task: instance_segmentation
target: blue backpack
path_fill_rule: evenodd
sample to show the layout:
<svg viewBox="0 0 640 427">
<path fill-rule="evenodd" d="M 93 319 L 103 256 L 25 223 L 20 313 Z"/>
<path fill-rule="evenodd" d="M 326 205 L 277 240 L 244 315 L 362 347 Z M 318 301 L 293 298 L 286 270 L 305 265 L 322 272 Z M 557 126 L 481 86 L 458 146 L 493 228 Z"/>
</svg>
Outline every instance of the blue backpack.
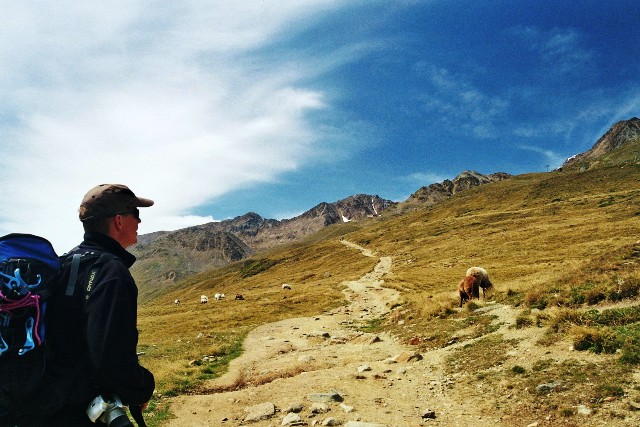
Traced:
<svg viewBox="0 0 640 427">
<path fill-rule="evenodd" d="M 42 345 L 45 339 L 44 319 L 46 312 L 46 301 L 50 291 L 49 287 L 57 278 L 60 267 L 60 260 L 49 241 L 41 237 L 24 234 L 11 234 L 0 238 L 0 358 L 9 357 L 13 355 L 22 356 Z"/>
<path fill-rule="evenodd" d="M 15 413 L 22 405 L 31 402 L 31 398 L 42 384 L 46 367 L 45 334 L 46 305 L 53 286 L 57 283 L 60 267 L 60 260 L 49 241 L 41 237 L 27 234 L 10 234 L 0 238 L 0 426 L 14 425 L 10 411 Z M 38 408 L 31 407 L 32 411 L 37 412 Z"/>
</svg>

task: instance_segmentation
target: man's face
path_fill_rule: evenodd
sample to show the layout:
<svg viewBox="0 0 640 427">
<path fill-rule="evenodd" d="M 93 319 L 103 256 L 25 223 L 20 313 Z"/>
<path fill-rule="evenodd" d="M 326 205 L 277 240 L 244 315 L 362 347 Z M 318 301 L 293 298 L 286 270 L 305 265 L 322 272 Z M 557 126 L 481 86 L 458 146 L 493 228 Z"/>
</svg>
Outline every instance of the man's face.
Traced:
<svg viewBox="0 0 640 427">
<path fill-rule="evenodd" d="M 121 245 L 125 248 L 134 245 L 137 241 L 137 236 L 138 226 L 141 221 L 139 217 L 139 213 L 138 209 L 134 209 L 136 210 L 131 212 L 121 214 L 122 228 L 122 235 L 120 241 Z"/>
</svg>

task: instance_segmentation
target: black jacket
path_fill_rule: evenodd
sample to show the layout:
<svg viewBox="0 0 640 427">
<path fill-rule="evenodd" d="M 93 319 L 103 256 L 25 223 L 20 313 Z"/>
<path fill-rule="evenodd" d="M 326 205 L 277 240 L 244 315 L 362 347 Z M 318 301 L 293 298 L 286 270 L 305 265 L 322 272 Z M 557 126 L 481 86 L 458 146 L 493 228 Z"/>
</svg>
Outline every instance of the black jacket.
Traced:
<svg viewBox="0 0 640 427">
<path fill-rule="evenodd" d="M 101 233 L 86 233 L 83 242 L 67 254 L 94 252 L 101 253 L 107 252 L 116 256 L 100 266 L 90 291 L 86 294 L 87 275 L 93 263 L 81 263 L 73 297 L 64 296 L 66 285 L 64 273 L 60 289 L 56 290 L 50 301 L 47 324 L 47 336 L 53 365 L 63 369 L 73 369 L 76 380 L 69 398 L 69 404 L 85 404 L 99 394 L 117 394 L 124 404 L 140 405 L 150 400 L 155 386 L 153 374 L 139 364 L 136 349 L 138 340 L 137 321 L 137 287 L 129 271 L 136 259 L 116 241 Z"/>
</svg>

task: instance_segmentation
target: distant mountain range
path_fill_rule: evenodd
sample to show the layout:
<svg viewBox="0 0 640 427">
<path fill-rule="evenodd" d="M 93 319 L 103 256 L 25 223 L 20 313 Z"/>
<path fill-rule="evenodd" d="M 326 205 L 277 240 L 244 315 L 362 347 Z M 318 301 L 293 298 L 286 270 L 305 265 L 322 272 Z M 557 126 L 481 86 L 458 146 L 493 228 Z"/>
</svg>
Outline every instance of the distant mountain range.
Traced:
<svg viewBox="0 0 640 427">
<path fill-rule="evenodd" d="M 358 194 L 333 203 L 321 203 L 300 215 L 293 218 L 284 220 L 266 219 L 253 211 L 232 219 L 195 226 L 169 232 L 157 232 L 139 236 L 139 242 L 131 251 L 139 258 L 132 270 L 136 278 L 144 282 L 151 281 L 176 281 L 207 269 L 218 267 L 246 258 L 257 252 L 276 246 L 297 241 L 313 234 L 330 225 L 376 217 L 386 210 L 395 207 L 398 203 L 377 196 Z"/>
<path fill-rule="evenodd" d="M 267 219 L 254 212 L 250 212 L 232 219 L 205 224 L 169 232 L 157 232 L 139 236 L 139 243 L 131 250 L 138 258 L 131 271 L 141 284 L 156 282 L 174 282 L 199 272 L 226 265 L 232 262 L 241 260 L 261 251 L 280 245 L 298 241 L 310 236 L 330 225 L 361 221 L 382 215 L 386 212 L 395 213 L 422 206 L 429 206 L 447 199 L 459 192 L 470 188 L 508 179 L 512 176 L 502 172 L 486 175 L 473 171 L 465 171 L 452 180 L 447 180 L 420 188 L 405 201 L 400 203 L 380 198 L 376 195 L 357 194 L 332 203 L 323 202 L 294 218 L 281 220 Z M 586 169 L 597 166 L 605 160 L 604 165 L 620 161 L 628 161 L 640 148 L 640 119 L 634 118 L 615 124 L 589 151 L 572 157 L 564 163 L 563 168 L 577 168 Z M 622 150 L 624 155 L 616 157 Z"/>
<path fill-rule="evenodd" d="M 252 252 L 269 248 L 280 244 L 298 240 L 316 232 L 325 227 L 333 224 L 357 221 L 367 217 L 371 218 L 379 215 L 384 211 L 397 205 L 397 203 L 377 196 L 358 194 L 333 203 L 321 203 L 300 215 L 293 218 L 284 220 L 266 219 L 254 212 L 250 212 L 232 219 L 214 222 L 170 232 L 158 232 L 140 236 L 136 250 L 141 251 L 145 248 L 155 243 L 166 243 L 168 239 L 173 243 L 179 243 L 186 239 L 183 246 L 192 247 L 203 243 L 193 243 L 203 238 L 210 239 L 214 236 L 220 242 L 225 241 L 219 237 L 220 233 L 230 235 L 239 240 L 246 255 Z M 231 251 L 229 255 L 229 261 L 237 260 L 238 251 Z M 210 248 L 211 244 L 204 244 Z"/>
</svg>

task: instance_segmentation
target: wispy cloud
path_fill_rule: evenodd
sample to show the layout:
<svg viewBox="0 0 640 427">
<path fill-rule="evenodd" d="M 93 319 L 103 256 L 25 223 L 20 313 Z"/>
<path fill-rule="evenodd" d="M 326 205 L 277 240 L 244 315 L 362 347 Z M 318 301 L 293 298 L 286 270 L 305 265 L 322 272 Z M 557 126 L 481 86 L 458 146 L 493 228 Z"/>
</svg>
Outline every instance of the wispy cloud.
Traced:
<svg viewBox="0 0 640 427">
<path fill-rule="evenodd" d="M 431 67 L 428 72 L 431 89 L 420 95 L 424 111 L 434 117 L 442 125 L 449 129 L 482 139 L 495 138 L 498 134 L 498 128 L 495 123 L 502 118 L 508 107 L 508 101 L 496 95 L 488 95 L 468 82 L 466 77 L 453 75 L 447 69 Z"/>
<path fill-rule="evenodd" d="M 526 26 L 516 26 L 511 28 L 507 31 L 507 35 L 519 37 L 527 43 L 529 48 L 538 54 L 542 65 L 547 72 L 563 74 L 571 74 L 579 72 L 592 61 L 593 54 L 590 50 L 584 47 L 583 38 L 581 33 L 571 28 L 556 28 L 548 30 L 543 30 L 536 27 Z"/>
<path fill-rule="evenodd" d="M 525 151 L 528 151 L 540 154 L 543 157 L 548 169 L 555 169 L 561 166 L 565 162 L 566 158 L 553 151 L 554 150 L 544 149 L 539 147 L 527 145 L 519 145 L 518 148 Z"/>
<path fill-rule="evenodd" d="M 4 42 L 0 48 L 0 131 L 7 138 L 6 153 L 0 160 L 0 184 L 11 203 L 0 206 L 0 231 L 26 231 L 45 234 L 62 246 L 80 238 L 77 208 L 86 189 L 103 182 L 122 182 L 143 196 L 157 199 L 156 206 L 145 211 L 140 231 L 177 228 L 213 219 L 189 215 L 190 209 L 232 189 L 275 179 L 281 173 L 298 168 L 316 156 L 327 156 L 327 150 L 348 149 L 348 144 L 328 148 L 320 143 L 322 130 L 312 126 L 307 119 L 308 113 L 330 108 L 323 93 L 300 82 L 316 73 L 313 64 L 287 59 L 262 61 L 251 53 L 276 41 L 295 22 L 300 26 L 341 4 L 332 1 L 278 2 L 247 1 L 239 3 L 190 1 L 164 4 L 122 1 L 117 4 L 94 2 L 50 5 L 30 2 L 9 3 L 0 18 L 0 34 Z M 341 51 L 337 62 L 348 61 L 349 51 Z"/>
</svg>

